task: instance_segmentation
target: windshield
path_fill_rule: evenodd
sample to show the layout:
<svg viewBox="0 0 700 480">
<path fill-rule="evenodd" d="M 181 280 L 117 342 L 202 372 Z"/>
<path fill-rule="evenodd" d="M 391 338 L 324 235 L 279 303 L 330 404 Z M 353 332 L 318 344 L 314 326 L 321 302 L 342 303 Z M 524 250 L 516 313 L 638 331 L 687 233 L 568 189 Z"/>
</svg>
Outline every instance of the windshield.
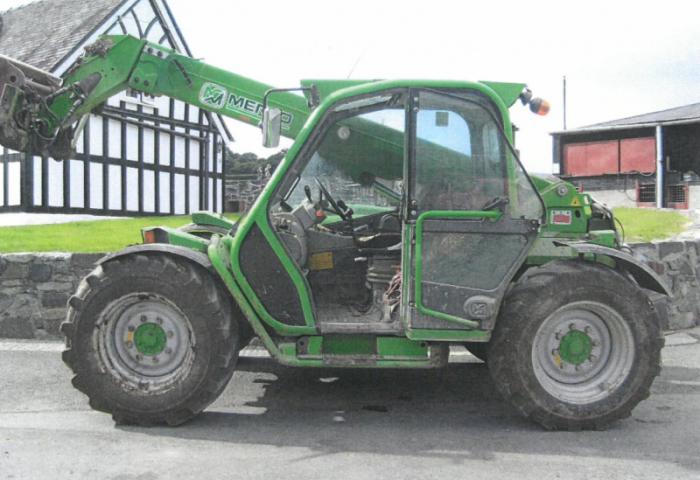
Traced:
<svg viewBox="0 0 700 480">
<path fill-rule="evenodd" d="M 434 91 L 421 91 L 415 121 L 415 167 L 411 189 L 419 210 L 475 210 L 499 208 L 509 212 L 512 217 L 538 219 L 543 215 L 541 201 L 504 135 L 496 113 L 491 111 L 488 101 L 475 92 L 460 92 L 460 96 Z M 391 208 L 399 206 L 409 184 L 403 181 L 406 140 L 406 117 L 407 93 L 384 93 L 355 99 L 335 107 L 325 124 L 321 138 L 315 141 L 312 151 L 304 156 L 303 165 L 284 197 L 289 204 L 296 205 L 304 200 L 306 186 L 318 196 L 317 179 L 327 188 L 335 200 L 343 200 L 346 204 Z"/>
<path fill-rule="evenodd" d="M 286 195 L 286 201 L 294 206 L 305 198 L 304 186 L 308 186 L 317 191 L 315 180 L 321 181 L 336 199 L 341 199 L 349 204 L 391 208 L 399 205 L 403 188 L 402 182 L 405 134 L 405 112 L 403 95 L 384 95 L 354 101 L 338 106 L 334 111 L 336 119 L 325 131 L 324 135 L 302 170 L 298 180 Z"/>
</svg>

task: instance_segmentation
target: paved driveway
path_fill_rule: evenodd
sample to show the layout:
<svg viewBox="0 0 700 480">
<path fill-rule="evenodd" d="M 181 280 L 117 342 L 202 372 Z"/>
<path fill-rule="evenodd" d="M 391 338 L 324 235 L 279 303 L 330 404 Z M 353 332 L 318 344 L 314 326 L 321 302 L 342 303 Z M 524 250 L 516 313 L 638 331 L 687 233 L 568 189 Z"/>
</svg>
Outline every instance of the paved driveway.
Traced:
<svg viewBox="0 0 700 480">
<path fill-rule="evenodd" d="M 68 371 L 60 361 L 59 344 L 0 341 L 0 478 L 182 479 L 189 478 L 422 479 L 442 478 L 477 479 L 671 479 L 700 478 L 700 331 L 672 335 L 664 352 L 664 371 L 654 386 L 652 396 L 634 411 L 632 417 L 605 432 L 546 432 L 521 418 L 497 397 L 484 365 L 459 350 L 447 369 L 439 371 L 372 371 L 304 370 L 280 367 L 265 358 L 246 357 L 223 396 L 195 421 L 178 428 L 115 427 L 109 416 L 89 410 L 85 398 L 70 386 Z"/>
</svg>

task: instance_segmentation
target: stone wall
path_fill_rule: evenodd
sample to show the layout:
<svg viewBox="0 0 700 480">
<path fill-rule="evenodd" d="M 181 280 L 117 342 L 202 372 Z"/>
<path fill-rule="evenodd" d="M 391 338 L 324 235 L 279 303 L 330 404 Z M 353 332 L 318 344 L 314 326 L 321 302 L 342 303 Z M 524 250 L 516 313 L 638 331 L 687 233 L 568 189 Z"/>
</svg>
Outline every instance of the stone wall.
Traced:
<svg viewBox="0 0 700 480">
<path fill-rule="evenodd" d="M 634 256 L 651 267 L 658 274 L 662 277 L 668 287 L 672 289 L 673 297 L 669 303 L 668 319 L 669 323 L 668 328 L 673 329 L 688 328 L 700 324 L 700 240 L 689 240 L 687 241 L 670 241 L 635 244 L 631 245 Z"/>
<path fill-rule="evenodd" d="M 33 338 L 55 338 L 59 336 L 59 327 L 66 314 L 66 305 L 69 298 L 77 288 L 79 281 L 94 268 L 94 264 L 103 254 L 81 254 L 49 253 L 47 254 L 0 254 L 0 337 L 28 339 Z"/>
<path fill-rule="evenodd" d="M 59 325 L 65 317 L 67 300 L 76 289 L 80 280 L 94 268 L 94 264 L 103 254 L 74 254 L 53 253 L 49 254 L 0 254 L 0 338 L 59 338 Z M 669 305 L 668 328 L 674 329 L 685 328 L 700 324 L 700 240 L 688 241 L 672 241 L 637 244 L 632 245 L 633 254 L 656 271 L 673 291 L 674 297 Z"/>
<path fill-rule="evenodd" d="M 616 190 L 600 190 L 588 192 L 595 200 L 611 208 L 624 207 L 630 207 L 632 208 L 637 207 L 636 196 L 636 190 L 633 186 L 632 188 Z"/>
</svg>

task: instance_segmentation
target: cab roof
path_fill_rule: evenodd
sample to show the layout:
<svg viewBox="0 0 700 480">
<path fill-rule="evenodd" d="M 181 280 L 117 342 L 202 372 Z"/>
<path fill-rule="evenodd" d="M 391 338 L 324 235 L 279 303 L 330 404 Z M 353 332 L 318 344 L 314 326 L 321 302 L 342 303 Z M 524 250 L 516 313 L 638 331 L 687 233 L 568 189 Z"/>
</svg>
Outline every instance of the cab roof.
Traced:
<svg viewBox="0 0 700 480">
<path fill-rule="evenodd" d="M 525 83 L 513 83 L 486 81 L 470 82 L 465 82 L 446 80 L 406 80 L 406 84 L 412 86 L 440 87 L 461 88 L 470 88 L 476 83 L 484 85 L 493 90 L 496 94 L 503 102 L 506 107 L 510 108 L 518 99 L 523 90 L 527 87 Z M 382 79 L 369 80 L 367 79 L 362 80 L 336 79 L 305 79 L 301 81 L 301 85 L 305 87 L 310 87 L 314 84 L 318 90 L 321 100 L 342 89 L 386 81 Z"/>
</svg>

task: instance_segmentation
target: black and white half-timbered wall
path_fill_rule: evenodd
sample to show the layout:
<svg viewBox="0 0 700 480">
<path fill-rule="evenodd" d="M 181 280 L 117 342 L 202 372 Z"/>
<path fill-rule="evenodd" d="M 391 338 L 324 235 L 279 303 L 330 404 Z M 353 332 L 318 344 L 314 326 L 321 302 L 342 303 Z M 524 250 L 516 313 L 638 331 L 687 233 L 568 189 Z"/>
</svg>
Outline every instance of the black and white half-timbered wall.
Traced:
<svg viewBox="0 0 700 480">
<path fill-rule="evenodd" d="M 179 101 L 164 97 L 149 97 L 133 92 L 125 92 L 110 99 L 100 113 L 91 116 L 78 142 L 76 157 L 66 162 L 0 149 L 0 212 L 18 211 L 25 212 L 85 213 L 99 215 L 151 215 L 184 214 L 199 210 L 224 211 L 224 175 L 223 162 L 225 145 L 231 138 L 221 118 Z M 165 0 L 43 0 L 1 13 L 0 52 L 60 76 L 74 63 L 85 47 L 102 34 L 130 34 L 191 54 Z"/>
</svg>

